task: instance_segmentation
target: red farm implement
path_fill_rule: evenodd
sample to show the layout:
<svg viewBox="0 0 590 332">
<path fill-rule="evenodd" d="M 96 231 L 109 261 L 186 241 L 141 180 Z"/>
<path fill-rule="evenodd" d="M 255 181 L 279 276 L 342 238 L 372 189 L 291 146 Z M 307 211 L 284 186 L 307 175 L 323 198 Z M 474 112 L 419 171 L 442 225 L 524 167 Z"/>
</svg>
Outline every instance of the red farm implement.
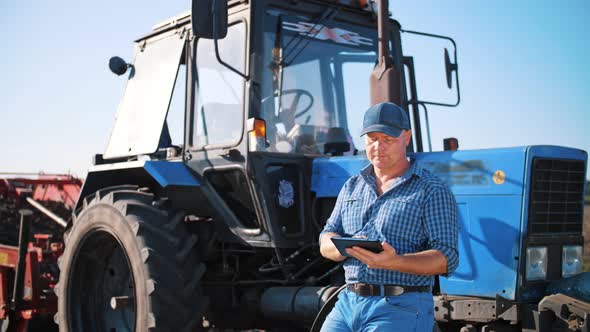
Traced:
<svg viewBox="0 0 590 332">
<path fill-rule="evenodd" d="M 9 175 L 14 177 L 0 177 L 0 331 L 44 331 L 57 330 L 57 326 L 53 324 L 52 318 L 57 310 L 56 297 L 53 290 L 59 276 L 57 261 L 63 250 L 63 232 L 80 192 L 81 180 L 69 175 L 37 175 L 0 173 L 0 176 Z"/>
</svg>

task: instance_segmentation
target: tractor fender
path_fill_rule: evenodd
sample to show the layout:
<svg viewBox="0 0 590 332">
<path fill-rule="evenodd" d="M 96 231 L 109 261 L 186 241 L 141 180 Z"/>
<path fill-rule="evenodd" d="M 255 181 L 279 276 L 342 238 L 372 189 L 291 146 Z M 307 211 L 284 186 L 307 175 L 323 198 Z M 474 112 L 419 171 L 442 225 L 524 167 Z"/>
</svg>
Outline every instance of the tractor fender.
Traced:
<svg viewBox="0 0 590 332">
<path fill-rule="evenodd" d="M 134 185 L 142 187 L 165 189 L 172 187 L 192 188 L 197 189 L 202 185 L 198 175 L 194 173 L 181 161 L 160 161 L 140 160 L 128 162 L 98 165 L 91 168 L 88 173 L 83 185 L 80 195 L 74 210 L 78 210 L 82 205 L 84 198 L 103 188 L 121 185 Z"/>
</svg>

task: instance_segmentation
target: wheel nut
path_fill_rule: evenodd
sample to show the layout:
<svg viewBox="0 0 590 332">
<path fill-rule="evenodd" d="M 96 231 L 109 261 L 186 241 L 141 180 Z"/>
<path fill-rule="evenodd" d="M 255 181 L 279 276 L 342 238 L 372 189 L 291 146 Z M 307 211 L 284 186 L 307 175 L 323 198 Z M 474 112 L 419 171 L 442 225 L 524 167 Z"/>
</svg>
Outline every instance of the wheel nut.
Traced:
<svg viewBox="0 0 590 332">
<path fill-rule="evenodd" d="M 130 305 L 132 297 L 128 296 L 115 296 L 111 298 L 110 304 L 113 310 L 116 310 L 124 307 Z"/>
</svg>

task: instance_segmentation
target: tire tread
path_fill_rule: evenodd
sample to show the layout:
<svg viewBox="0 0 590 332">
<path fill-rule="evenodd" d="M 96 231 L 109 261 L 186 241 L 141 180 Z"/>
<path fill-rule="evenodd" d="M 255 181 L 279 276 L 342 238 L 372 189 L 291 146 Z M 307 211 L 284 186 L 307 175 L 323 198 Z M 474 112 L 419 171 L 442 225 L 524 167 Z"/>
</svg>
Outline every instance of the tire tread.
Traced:
<svg viewBox="0 0 590 332">
<path fill-rule="evenodd" d="M 154 205 L 154 195 L 136 186 L 125 185 L 101 189 L 83 200 L 83 208 L 75 214 L 76 222 L 87 222 L 85 215 L 93 208 L 115 208 L 124 216 L 135 237 L 140 254 L 136 259 L 141 260 L 147 280 L 145 280 L 149 305 L 149 315 L 143 321 L 144 327 L 136 330 L 159 331 L 183 331 L 189 329 L 193 331 L 197 329 L 207 302 L 201 291 L 201 279 L 205 271 L 205 265 L 199 262 L 197 253 L 195 249 L 198 243 L 197 236 L 188 232 L 185 226 L 183 213 L 160 209 Z M 65 291 L 60 280 L 57 285 L 58 301 L 65 301 Z M 77 228 L 74 224 L 66 232 L 64 236 L 66 243 L 66 253 L 68 250 L 67 239 L 71 232 L 75 232 Z M 73 264 L 70 260 L 59 259 L 59 268 L 63 271 L 67 263 Z"/>
</svg>

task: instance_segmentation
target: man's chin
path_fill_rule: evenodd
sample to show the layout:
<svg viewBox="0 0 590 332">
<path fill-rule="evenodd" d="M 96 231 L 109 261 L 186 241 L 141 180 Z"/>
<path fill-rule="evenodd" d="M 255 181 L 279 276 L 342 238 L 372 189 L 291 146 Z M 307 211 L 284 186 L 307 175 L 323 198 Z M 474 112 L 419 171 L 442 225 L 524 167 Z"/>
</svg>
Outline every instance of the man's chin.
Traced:
<svg viewBox="0 0 590 332">
<path fill-rule="evenodd" d="M 372 163 L 373 167 L 381 169 L 387 168 L 391 167 L 390 163 L 383 160 L 374 160 Z"/>
</svg>

